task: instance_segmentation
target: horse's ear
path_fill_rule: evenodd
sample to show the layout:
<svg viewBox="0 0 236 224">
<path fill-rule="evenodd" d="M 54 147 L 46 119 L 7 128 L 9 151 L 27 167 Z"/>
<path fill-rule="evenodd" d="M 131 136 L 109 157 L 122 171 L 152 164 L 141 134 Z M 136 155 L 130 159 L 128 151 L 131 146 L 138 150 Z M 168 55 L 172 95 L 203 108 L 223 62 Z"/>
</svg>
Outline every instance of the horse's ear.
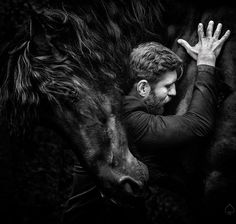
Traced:
<svg viewBox="0 0 236 224">
<path fill-rule="evenodd" d="M 36 46 L 41 45 L 46 45 L 44 44 L 48 43 L 46 35 L 46 32 L 44 26 L 40 20 L 34 16 L 31 16 L 30 21 L 30 38 L 31 42 L 33 42 Z"/>
</svg>

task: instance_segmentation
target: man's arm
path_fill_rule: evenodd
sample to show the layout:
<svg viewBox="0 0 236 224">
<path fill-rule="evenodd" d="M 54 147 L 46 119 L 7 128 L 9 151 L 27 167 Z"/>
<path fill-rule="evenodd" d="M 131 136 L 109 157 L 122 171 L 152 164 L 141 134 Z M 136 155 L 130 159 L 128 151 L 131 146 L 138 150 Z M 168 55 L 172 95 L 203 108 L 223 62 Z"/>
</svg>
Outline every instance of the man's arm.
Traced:
<svg viewBox="0 0 236 224">
<path fill-rule="evenodd" d="M 130 111 L 124 114 L 124 122 L 128 130 L 131 134 L 133 138 L 137 143 L 157 145 L 161 147 L 168 147 L 172 145 L 179 144 L 184 142 L 191 141 L 197 137 L 202 137 L 207 135 L 211 129 L 214 121 L 213 115 L 216 111 L 216 99 L 217 89 L 216 80 L 214 72 L 214 67 L 206 65 L 198 65 L 198 76 L 195 84 L 193 98 L 187 113 L 183 115 L 175 115 L 167 116 L 153 115 L 138 109 L 142 106 L 137 104 L 137 110 L 134 108 Z"/>
</svg>

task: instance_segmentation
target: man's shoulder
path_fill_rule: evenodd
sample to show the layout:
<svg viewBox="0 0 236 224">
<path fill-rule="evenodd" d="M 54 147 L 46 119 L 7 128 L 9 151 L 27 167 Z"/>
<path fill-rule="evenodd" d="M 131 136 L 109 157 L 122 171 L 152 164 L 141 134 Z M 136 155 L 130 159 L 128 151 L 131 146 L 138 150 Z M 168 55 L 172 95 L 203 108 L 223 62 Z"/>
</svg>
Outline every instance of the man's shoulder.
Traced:
<svg viewBox="0 0 236 224">
<path fill-rule="evenodd" d="M 129 113 L 140 110 L 141 111 L 147 111 L 146 105 L 137 97 L 128 95 L 126 96 L 125 96 L 123 100 L 123 104 L 122 113 L 124 114 Z"/>
</svg>

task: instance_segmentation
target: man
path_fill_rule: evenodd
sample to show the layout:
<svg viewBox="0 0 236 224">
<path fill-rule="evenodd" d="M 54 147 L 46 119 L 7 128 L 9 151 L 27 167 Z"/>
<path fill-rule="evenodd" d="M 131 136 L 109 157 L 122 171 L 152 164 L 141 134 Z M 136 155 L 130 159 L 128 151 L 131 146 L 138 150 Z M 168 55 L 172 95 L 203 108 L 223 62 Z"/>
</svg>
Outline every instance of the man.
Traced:
<svg viewBox="0 0 236 224">
<path fill-rule="evenodd" d="M 195 84 L 192 101 L 187 112 L 183 115 L 162 116 L 164 105 L 170 101 L 176 94 L 175 84 L 181 75 L 181 59 L 172 51 L 158 43 L 153 42 L 142 44 L 133 50 L 130 56 L 130 75 L 133 82 L 132 89 L 124 100 L 123 117 L 123 121 L 128 133 L 129 140 L 134 146 L 140 157 L 148 165 L 150 173 L 150 184 L 156 183 L 178 193 L 184 192 L 183 187 L 185 183 L 182 178 L 183 172 L 178 162 L 179 152 L 184 144 L 193 143 L 202 139 L 212 130 L 214 122 L 214 114 L 216 113 L 217 83 L 217 78 L 214 72 L 215 63 L 224 43 L 230 35 L 229 30 L 219 39 L 222 27 L 219 23 L 213 35 L 214 22 L 210 21 L 207 28 L 206 35 L 204 35 L 203 24 L 198 24 L 198 33 L 199 41 L 195 46 L 191 46 L 185 41 L 179 38 L 178 43 L 182 45 L 191 57 L 197 61 L 198 75 Z"/>
</svg>

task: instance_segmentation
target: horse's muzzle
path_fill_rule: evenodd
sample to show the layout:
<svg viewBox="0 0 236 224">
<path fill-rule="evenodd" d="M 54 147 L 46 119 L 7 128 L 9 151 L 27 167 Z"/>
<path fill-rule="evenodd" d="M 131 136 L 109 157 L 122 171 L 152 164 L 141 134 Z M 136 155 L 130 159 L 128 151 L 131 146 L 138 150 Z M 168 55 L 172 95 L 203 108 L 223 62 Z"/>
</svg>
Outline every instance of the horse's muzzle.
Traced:
<svg viewBox="0 0 236 224">
<path fill-rule="evenodd" d="M 145 186 L 145 182 L 135 180 L 134 178 L 127 176 L 125 176 L 120 178 L 119 183 L 124 193 L 129 195 L 133 197 L 141 197 L 143 194 Z"/>
</svg>

